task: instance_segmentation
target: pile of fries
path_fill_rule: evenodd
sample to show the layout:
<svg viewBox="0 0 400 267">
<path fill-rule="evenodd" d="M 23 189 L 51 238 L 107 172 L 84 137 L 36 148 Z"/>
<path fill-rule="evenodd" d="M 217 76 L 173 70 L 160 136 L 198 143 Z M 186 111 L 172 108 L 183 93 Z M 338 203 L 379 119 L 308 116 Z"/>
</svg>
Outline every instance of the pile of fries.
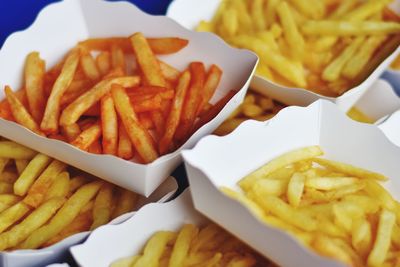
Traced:
<svg viewBox="0 0 400 267">
<path fill-rule="evenodd" d="M 222 2 L 211 21 L 201 21 L 196 30 L 215 32 L 233 46 L 254 50 L 260 56 L 260 62 L 257 73 L 269 80 L 288 87 L 305 88 L 326 96 L 338 96 L 360 83 L 392 52 L 397 48 L 400 42 L 400 18 L 386 7 L 392 0 L 369 0 L 365 1 L 357 0 L 330 0 L 326 1 L 316 0 L 292 0 L 288 1 L 270 0 L 227 0 Z"/>
<path fill-rule="evenodd" d="M 261 220 L 267 224 L 283 230 L 291 234 L 309 248 L 324 256 L 338 260 L 349 266 L 400 266 L 400 203 L 394 200 L 388 191 L 379 183 L 388 179 L 385 176 L 347 164 L 320 158 L 323 152 L 319 146 L 312 146 L 295 150 L 277 157 L 244 178 L 239 183 L 242 193 L 226 188 L 220 188 L 223 192 L 245 205 Z"/>
<path fill-rule="evenodd" d="M 218 127 L 214 132 L 214 134 L 221 136 L 227 135 L 237 128 L 240 124 L 246 120 L 251 119 L 261 121 L 265 121 L 271 118 L 277 114 L 282 108 L 287 106 L 271 98 L 264 95 L 258 93 L 252 90 L 249 90 L 242 104 L 231 114 L 229 118 Z M 355 107 L 353 107 L 346 113 L 350 118 L 357 121 L 367 123 L 372 123 L 375 122 L 361 111 Z"/>
<path fill-rule="evenodd" d="M 209 102 L 217 88 L 223 72 L 217 65 L 211 65 L 207 72 L 203 62 L 191 62 L 186 70 L 181 72 L 157 58 L 155 54 L 168 54 L 177 52 L 187 45 L 189 41 L 178 38 L 145 38 L 140 32 L 126 38 L 89 39 L 81 42 L 67 54 L 65 58 L 49 71 L 45 73 L 45 63 L 35 51 L 27 56 L 24 73 L 24 87 L 16 93 L 9 86 L 5 87 L 6 99 L 0 103 L 0 117 L 19 123 L 37 134 L 65 141 L 83 150 L 99 154 L 110 154 L 126 159 L 134 158 L 137 162 L 146 163 L 152 162 L 161 155 L 169 153 L 181 145 L 200 127 L 215 117 L 235 93 L 231 91 L 213 106 Z"/>
<path fill-rule="evenodd" d="M 68 166 L 63 163 L 13 142 L 2 139 L 0 143 L 0 251 L 22 249 L 34 249 L 50 246 L 74 234 L 94 229 L 125 213 L 135 210 L 136 204 L 139 198 L 137 194 L 115 186 Z"/>
<path fill-rule="evenodd" d="M 185 224 L 178 233 L 170 231 L 160 231 L 155 233 L 147 242 L 141 254 L 121 259 L 111 264 L 111 267 L 146 267 L 150 266 L 155 267 L 161 266 L 180 267 L 202 266 L 241 267 L 250 267 L 255 266 L 272 267 L 277 266 L 262 258 L 236 238 L 212 223 L 200 228 L 192 224 Z"/>
</svg>

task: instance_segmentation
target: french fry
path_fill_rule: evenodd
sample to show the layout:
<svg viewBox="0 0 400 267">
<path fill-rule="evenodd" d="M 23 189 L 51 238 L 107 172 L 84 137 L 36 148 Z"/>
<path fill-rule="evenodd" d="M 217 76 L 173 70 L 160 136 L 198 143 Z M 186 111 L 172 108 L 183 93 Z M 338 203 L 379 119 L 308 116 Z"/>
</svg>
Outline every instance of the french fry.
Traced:
<svg viewBox="0 0 400 267">
<path fill-rule="evenodd" d="M 93 50 L 104 51 L 110 50 L 113 45 L 118 46 L 126 53 L 132 52 L 132 48 L 130 42 L 128 38 L 120 37 L 116 37 L 112 38 L 98 38 L 90 39 L 80 42 L 79 45 L 84 47 L 89 50 Z M 151 49 L 155 54 L 169 54 L 177 52 L 183 48 L 188 44 L 188 40 L 179 38 L 147 38 L 147 42 L 148 42 Z"/>
<path fill-rule="evenodd" d="M 142 100 L 147 98 L 145 97 L 153 97 L 157 95 L 158 95 L 163 99 L 171 99 L 173 98 L 175 93 L 173 89 L 168 89 L 164 87 L 152 86 L 139 86 L 141 87 L 136 87 L 131 89 L 127 92 L 132 102 L 133 101 L 137 101 Z"/>
<path fill-rule="evenodd" d="M 81 56 L 80 63 L 83 71 L 87 77 L 88 78 L 95 81 L 99 79 L 101 74 L 97 67 L 96 63 L 94 59 L 91 54 L 83 49 L 81 49 Z"/>
<path fill-rule="evenodd" d="M 116 206 L 113 212 L 112 217 L 112 218 L 116 218 L 120 216 L 121 215 L 134 210 L 138 201 L 139 196 L 135 193 L 128 190 L 124 189 L 120 190 L 119 196 L 117 200 Z"/>
<path fill-rule="evenodd" d="M 100 226 L 109 222 L 111 217 L 111 211 L 113 204 L 113 187 L 111 184 L 105 183 L 101 188 L 95 199 L 94 203 L 93 212 L 92 217 L 93 215 L 93 222 L 90 228 L 92 230 L 93 230 Z"/>
<path fill-rule="evenodd" d="M 127 77 L 111 78 L 102 81 L 97 84 L 91 89 L 84 94 L 79 97 L 72 103 L 68 107 L 63 110 L 60 120 L 60 124 L 63 126 L 67 126 L 77 122 L 81 115 L 92 106 L 97 102 L 106 94 L 111 90 L 111 84 L 119 84 L 125 87 L 131 87 L 136 86 L 140 82 L 140 78 L 136 76 Z"/>
<path fill-rule="evenodd" d="M 322 150 L 317 146 L 312 146 L 310 147 L 302 148 L 297 150 L 291 151 L 276 158 L 270 161 L 270 162 L 248 175 L 239 182 L 239 185 L 245 190 L 249 188 L 252 183 L 264 177 L 285 166 L 302 160 L 306 160 L 314 158 L 323 154 Z"/>
<path fill-rule="evenodd" d="M 118 132 L 119 134 L 118 142 L 117 155 L 122 158 L 125 159 L 130 159 L 133 157 L 134 153 L 132 146 L 132 144 L 127 133 L 126 132 L 124 125 L 121 123 L 120 123 Z"/>
<path fill-rule="evenodd" d="M 165 154 L 171 148 L 172 142 L 174 135 L 179 123 L 187 90 L 189 86 L 191 78 L 191 75 L 189 71 L 185 71 L 181 76 L 178 83 L 176 90 L 175 98 L 174 99 L 167 119 L 165 132 L 159 142 L 159 150 L 160 154 Z"/>
<path fill-rule="evenodd" d="M 71 143 L 71 145 L 72 145 L 82 150 L 83 150 L 87 151 L 91 145 L 95 143 L 100 137 L 102 132 L 102 130 L 101 126 L 99 122 L 96 122 L 96 123 L 87 129 L 81 132 Z"/>
<path fill-rule="evenodd" d="M 297 207 L 299 206 L 303 193 L 305 181 L 305 176 L 299 173 L 295 173 L 291 178 L 288 184 L 287 195 L 288 201 L 292 206 Z"/>
<path fill-rule="evenodd" d="M 114 103 L 112 98 L 110 94 L 106 94 L 101 100 L 101 107 L 102 141 L 103 150 L 105 154 L 117 155 L 118 139 L 118 120 L 116 112 L 114 107 Z"/>
<path fill-rule="evenodd" d="M 321 158 L 314 158 L 313 161 L 321 165 L 333 170 L 337 171 L 337 172 L 360 178 L 378 180 L 385 181 L 388 179 L 384 175 L 356 167 L 349 164 L 339 162 L 325 159 Z"/>
<path fill-rule="evenodd" d="M 350 22 L 346 21 L 337 21 L 321 20 L 319 21 L 307 21 L 302 25 L 301 30 L 305 35 L 325 35 L 348 36 L 370 35 L 391 34 L 395 34 L 400 32 L 400 24 L 393 22 L 387 22 L 365 21 L 354 21 Z"/>
<path fill-rule="evenodd" d="M 0 234 L 0 251 L 17 246 L 21 242 L 25 239 L 34 231 L 46 223 L 56 212 L 65 202 L 65 198 L 59 197 L 57 198 L 53 198 L 49 200 L 44 203 L 31 213 L 20 223 L 9 230 Z"/>
<path fill-rule="evenodd" d="M 130 41 L 136 56 L 136 59 L 142 71 L 146 81 L 148 85 L 161 86 L 165 87 L 166 83 L 161 71 L 160 65 L 158 61 L 155 57 L 147 41 L 141 33 L 136 33 L 130 37 Z"/>
<path fill-rule="evenodd" d="M 113 69 L 118 68 L 119 68 L 125 71 L 126 67 L 126 65 L 123 51 L 122 50 L 119 46 L 113 45 L 111 48 L 111 65 Z"/>
<path fill-rule="evenodd" d="M 391 212 L 386 210 L 382 210 L 380 214 L 379 222 L 375 240 L 372 250 L 368 257 L 368 266 L 381 266 L 384 262 L 388 251 L 390 246 L 391 239 L 391 235 L 396 218 L 395 214 Z"/>
<path fill-rule="evenodd" d="M 32 249 L 40 247 L 44 243 L 54 236 L 61 232 L 63 228 L 70 224 L 79 213 L 83 206 L 84 206 L 96 195 L 102 184 L 101 182 L 93 182 L 83 186 L 74 193 L 57 212 L 52 218 L 49 223 L 39 228 L 33 232 L 29 236 L 21 245 L 21 249 Z"/>
<path fill-rule="evenodd" d="M 78 124 L 76 123 L 74 123 L 67 126 L 63 126 L 62 128 L 62 131 L 66 137 L 69 142 L 71 142 L 77 138 L 81 133 L 81 130 Z"/>
<path fill-rule="evenodd" d="M 77 177 L 73 177 L 70 181 L 69 188 L 69 195 L 71 195 L 79 188 L 83 185 L 89 182 L 91 180 L 88 177 L 84 176 L 75 176 Z"/>
<path fill-rule="evenodd" d="M 186 140 L 189 134 L 191 134 L 196 117 L 198 108 L 200 104 L 201 96 L 201 90 L 203 89 L 205 78 L 205 68 L 203 63 L 199 62 L 192 62 L 189 67 L 190 71 L 190 86 L 186 94 L 185 99 L 183 103 L 182 111 L 180 121 L 180 125 L 174 137 L 181 142 L 182 140 Z"/>
<path fill-rule="evenodd" d="M 162 107 L 162 102 L 163 100 L 161 96 L 160 95 L 156 95 L 147 99 L 134 99 L 133 102 L 131 97 L 131 102 L 135 112 L 138 113 L 152 111 L 159 111 Z"/>
<path fill-rule="evenodd" d="M 27 194 L 23 201 L 32 207 L 38 207 L 42 202 L 45 196 L 47 191 L 56 178 L 58 174 L 65 170 L 66 164 L 56 160 L 53 160 L 50 164 L 36 180 L 33 184 L 29 189 Z"/>
<path fill-rule="evenodd" d="M 20 220 L 23 216 L 29 212 L 30 210 L 29 206 L 22 202 L 19 202 L 5 210 L 0 213 L 0 233 L 4 232 L 4 231 L 16 222 Z"/>
<path fill-rule="evenodd" d="M 382 0 L 380 1 L 372 1 L 364 2 L 356 8 L 342 17 L 345 20 L 361 21 L 366 19 L 377 13 L 382 11 L 385 6 L 391 2 L 386 0 Z"/>
<path fill-rule="evenodd" d="M 7 183 L 7 182 L 0 181 L 0 194 L 6 194 L 11 193 L 13 192 L 13 188 L 11 183 Z"/>
<path fill-rule="evenodd" d="M 154 160 L 159 156 L 155 148 L 154 141 L 146 129 L 144 129 L 138 124 L 138 120 L 135 112 L 130 104 L 129 98 L 125 91 L 125 89 L 119 85 L 113 84 L 111 91 L 115 106 L 118 113 L 130 139 L 136 150 L 145 162 L 150 162 Z"/>
<path fill-rule="evenodd" d="M 201 97 L 197 112 L 197 114 L 200 114 L 203 110 L 206 105 L 211 99 L 215 92 L 221 79 L 222 74 L 222 70 L 217 66 L 213 64 L 210 68 L 207 74 L 207 76 L 204 83 L 203 91 L 200 97 Z"/>
<path fill-rule="evenodd" d="M 15 204 L 20 201 L 20 198 L 17 196 L 13 194 L 0 194 L 0 214 L 5 210 Z"/>
<path fill-rule="evenodd" d="M 103 51 L 96 57 L 96 61 L 97 67 L 100 72 L 102 75 L 106 75 L 110 70 L 111 66 L 110 59 L 110 53 L 107 51 Z"/>
<path fill-rule="evenodd" d="M 61 71 L 60 75 L 55 82 L 51 91 L 51 93 L 48 99 L 42 121 L 40 125 L 41 130 L 46 133 L 58 133 L 58 124 L 60 112 L 60 104 L 61 98 L 71 83 L 78 65 L 80 56 L 80 52 L 78 49 L 74 49 L 68 56 L 65 62 Z"/>
<path fill-rule="evenodd" d="M 37 123 L 41 121 L 43 114 L 45 106 L 45 101 L 43 88 L 45 68 L 45 62 L 39 58 L 39 52 L 33 52 L 28 55 L 26 60 L 24 72 L 25 84 L 25 89 L 29 107 L 29 110 L 32 116 Z"/>
<path fill-rule="evenodd" d="M 19 196 L 24 196 L 28 191 L 30 187 L 39 176 L 46 167 L 50 164 L 51 158 L 43 154 L 37 154 L 28 164 L 27 166 L 15 182 L 13 188 L 14 186 L 14 193 Z"/>
<path fill-rule="evenodd" d="M 21 159 L 32 159 L 37 153 L 34 151 L 26 147 L 10 141 L 0 141 L 0 158 Z"/>
<path fill-rule="evenodd" d="M 161 231 L 154 234 L 150 239 L 146 245 L 142 254 L 135 264 L 135 267 L 154 267 L 158 265 L 156 264 L 161 257 L 164 250 L 168 243 L 176 237 L 175 233 L 165 231 Z"/>
<path fill-rule="evenodd" d="M 163 76 L 166 80 L 174 82 L 177 81 L 180 76 L 181 75 L 179 71 L 170 65 L 160 60 L 159 61 L 161 72 Z"/>
<path fill-rule="evenodd" d="M 33 118 L 22 104 L 9 86 L 6 86 L 4 90 L 7 98 L 7 100 L 10 106 L 12 114 L 16 121 L 17 122 L 35 133 L 40 135 L 44 135 L 40 129 L 39 126 Z"/>
<path fill-rule="evenodd" d="M 293 13 L 287 3 L 288 2 L 281 2 L 277 7 L 277 13 L 280 19 L 283 29 L 286 42 L 288 43 L 293 55 L 293 59 L 300 60 L 303 58 L 303 54 L 305 46 L 305 42 L 304 39 L 300 33 L 297 26 L 293 16 Z"/>
<path fill-rule="evenodd" d="M 53 198 L 66 198 L 70 191 L 70 180 L 69 173 L 67 172 L 62 172 L 58 174 L 56 178 L 52 184 L 49 188 L 45 195 L 44 200 L 45 201 L 51 200 Z"/>
<path fill-rule="evenodd" d="M 189 253 L 190 245 L 193 239 L 197 234 L 198 233 L 198 229 L 193 225 L 189 224 L 183 226 L 177 237 L 177 239 L 174 245 L 169 262 L 169 266 L 172 267 L 178 267 L 183 265 L 184 261 L 188 254 Z"/>
</svg>

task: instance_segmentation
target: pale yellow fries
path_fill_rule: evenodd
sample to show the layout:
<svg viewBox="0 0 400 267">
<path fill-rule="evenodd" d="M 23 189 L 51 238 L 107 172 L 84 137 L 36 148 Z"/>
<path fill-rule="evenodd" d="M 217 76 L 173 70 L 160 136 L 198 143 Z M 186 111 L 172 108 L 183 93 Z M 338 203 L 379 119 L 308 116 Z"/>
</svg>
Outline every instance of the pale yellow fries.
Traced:
<svg viewBox="0 0 400 267">
<path fill-rule="evenodd" d="M 134 210 L 137 206 L 139 196 L 134 193 L 110 184 L 66 165 L 61 162 L 12 142 L 0 138 L 0 251 L 20 249 L 35 249 L 50 246 L 74 234 L 91 230 L 109 222 L 114 218 Z"/>
<path fill-rule="evenodd" d="M 159 231 L 153 234 L 144 247 L 143 251 L 140 254 L 120 259 L 109 265 L 112 267 L 160 267 L 164 266 L 175 267 L 216 266 L 227 267 L 248 267 L 257 266 L 274 267 L 275 265 L 262 258 L 240 241 L 214 224 L 208 224 L 200 228 L 192 224 L 185 224 L 178 232 L 166 231 Z"/>
<path fill-rule="evenodd" d="M 312 146 L 291 151 L 279 156 L 245 177 L 238 183 L 242 191 L 240 192 L 224 187 L 220 189 L 228 196 L 235 199 L 244 205 L 259 219 L 269 225 L 280 229 L 292 235 L 309 248 L 324 256 L 337 260 L 348 266 L 399 266 L 400 260 L 400 205 L 380 183 L 388 179 L 384 175 L 348 164 L 321 158 L 323 152 L 319 146 Z"/>
<path fill-rule="evenodd" d="M 216 33 L 233 46 L 250 49 L 257 53 L 261 59 L 256 73 L 269 80 L 284 86 L 305 88 L 326 96 L 339 96 L 364 80 L 400 43 L 400 18 L 387 7 L 391 0 L 373 0 L 369 1 L 355 0 L 338 1 L 304 0 L 223 0 L 211 21 L 201 21 L 197 27 L 197 31 L 208 31 Z"/>
<path fill-rule="evenodd" d="M 250 119 L 261 121 L 265 121 L 271 118 L 276 115 L 276 113 L 286 106 L 285 105 L 266 96 L 258 93 L 252 90 L 249 90 L 242 104 L 231 114 L 229 118 L 220 125 L 214 132 L 214 134 L 222 136 L 228 134 L 238 127 L 243 121 Z M 348 116 L 354 120 L 361 122 L 367 123 L 371 123 L 375 122 L 356 107 L 352 107 L 347 113 Z"/>
</svg>

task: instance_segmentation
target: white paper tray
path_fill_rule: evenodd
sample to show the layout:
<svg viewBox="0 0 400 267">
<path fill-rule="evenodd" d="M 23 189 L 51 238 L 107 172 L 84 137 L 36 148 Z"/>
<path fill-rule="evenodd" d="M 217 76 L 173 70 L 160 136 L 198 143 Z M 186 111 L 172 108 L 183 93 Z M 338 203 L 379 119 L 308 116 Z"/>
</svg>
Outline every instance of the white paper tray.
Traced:
<svg viewBox="0 0 400 267">
<path fill-rule="evenodd" d="M 234 49 L 226 45 L 222 40 L 211 34 L 192 32 L 184 28 L 169 18 L 162 16 L 151 16 L 144 13 L 128 2 L 110 2 L 98 0 L 65 0 L 51 5 L 42 10 L 33 24 L 27 30 L 12 34 L 5 42 L 0 52 L 0 88 L 7 84 L 15 90 L 22 86 L 21 80 L 25 58 L 28 53 L 34 50 L 39 51 L 42 58 L 46 60 L 47 66 L 52 66 L 70 49 L 79 41 L 92 37 L 128 36 L 135 32 L 140 31 L 147 37 L 179 37 L 189 39 L 189 45 L 178 53 L 162 57 L 163 60 L 182 70 L 192 61 L 203 61 L 205 65 L 216 64 L 224 71 L 221 81 L 214 96 L 210 101 L 214 103 L 231 90 L 240 90 L 216 117 L 197 131 L 179 150 L 163 156 L 151 163 L 146 165 L 124 160 L 111 155 L 97 155 L 84 152 L 66 143 L 41 137 L 19 125 L 12 122 L 0 119 L 0 135 L 32 148 L 115 184 L 147 196 L 151 194 L 170 174 L 182 161 L 180 152 L 182 148 L 191 148 L 202 137 L 210 133 L 241 103 L 246 92 L 258 60 L 257 56 L 249 51 Z M 0 90 L 0 99 L 4 98 L 3 90 Z"/>
<path fill-rule="evenodd" d="M 68 255 L 68 249 L 72 246 L 81 243 L 89 236 L 90 232 L 88 231 L 73 235 L 49 247 L 41 249 L 31 250 L 19 250 L 11 252 L 0 252 L 0 266 L 5 267 L 41 267 L 52 263 L 63 262 Z M 162 203 L 168 201 L 176 193 L 178 186 L 174 178 L 171 176 L 148 198 L 141 198 L 138 204 L 138 208 L 149 203 Z M 134 216 L 136 212 L 131 212 L 122 215 L 110 222 L 109 225 L 113 225 L 121 223 Z"/>
<path fill-rule="evenodd" d="M 310 104 L 318 99 L 325 99 L 335 103 L 344 111 L 350 109 L 372 84 L 388 67 L 393 60 L 400 52 L 400 46 L 392 54 L 381 63 L 369 77 L 360 84 L 336 98 L 323 96 L 301 88 L 290 88 L 272 82 L 258 75 L 254 76 L 251 86 L 260 92 L 264 91 L 273 98 L 285 103 L 292 105 L 296 105 L 305 106 Z M 175 20 L 188 29 L 194 29 L 201 20 L 211 20 L 221 0 L 174 0 L 170 5 L 167 11 L 167 15 Z M 400 0 L 396 0 L 390 6 L 395 12 L 400 12 Z"/>
<path fill-rule="evenodd" d="M 397 178 L 400 168 L 398 161 L 400 157 L 400 148 L 391 143 L 377 126 L 356 122 L 350 119 L 332 103 L 325 100 L 320 100 L 305 108 L 290 107 L 283 110 L 272 119 L 266 122 L 247 121 L 240 126 L 232 133 L 223 137 L 210 136 L 202 139 L 193 149 L 182 151 L 188 176 L 195 208 L 220 225 L 281 266 L 290 267 L 297 267 L 300 261 L 302 266 L 315 267 L 325 267 L 342 266 L 340 263 L 324 258 L 309 250 L 283 231 L 267 226 L 253 216 L 246 208 L 236 201 L 226 196 L 217 189 L 221 186 L 226 186 L 232 188 L 238 188 L 237 183 L 241 178 L 279 155 L 297 148 L 313 145 L 320 145 L 325 153 L 324 157 L 362 167 L 386 175 L 390 180 L 383 184 L 392 194 L 396 199 L 400 199 L 400 182 Z"/>
</svg>

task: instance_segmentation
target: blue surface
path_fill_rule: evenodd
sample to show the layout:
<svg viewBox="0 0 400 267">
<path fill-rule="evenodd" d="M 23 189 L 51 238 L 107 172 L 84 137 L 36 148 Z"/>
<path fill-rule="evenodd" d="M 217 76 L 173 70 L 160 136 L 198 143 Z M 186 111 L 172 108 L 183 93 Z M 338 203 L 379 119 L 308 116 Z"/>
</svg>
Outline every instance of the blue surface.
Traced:
<svg viewBox="0 0 400 267">
<path fill-rule="evenodd" d="M 0 18 L 0 47 L 2 46 L 8 35 L 16 31 L 19 31 L 24 29 L 31 25 L 42 8 L 51 3 L 58 2 L 60 0 L 0 0 L 0 9 L 1 13 Z M 128 1 L 135 4 L 145 12 L 156 15 L 165 14 L 168 6 L 171 0 L 132 0 Z"/>
</svg>

